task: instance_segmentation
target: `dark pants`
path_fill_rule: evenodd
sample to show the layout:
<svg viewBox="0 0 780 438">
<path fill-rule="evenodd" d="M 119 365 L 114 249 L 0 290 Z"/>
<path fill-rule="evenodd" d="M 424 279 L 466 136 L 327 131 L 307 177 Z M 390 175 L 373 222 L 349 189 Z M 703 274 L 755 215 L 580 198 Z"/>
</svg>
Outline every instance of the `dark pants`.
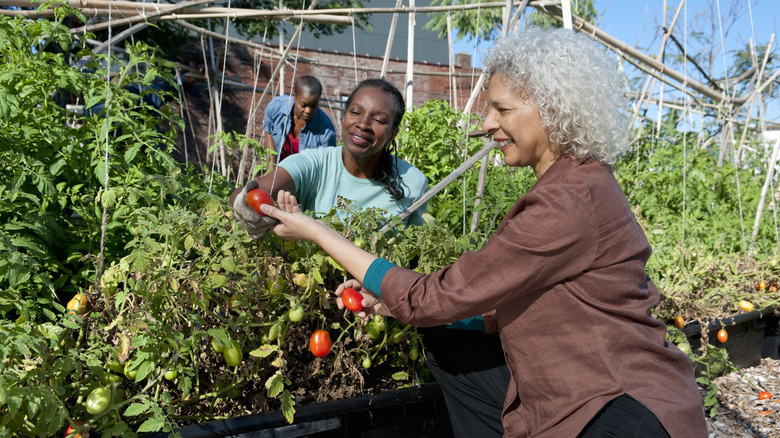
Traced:
<svg viewBox="0 0 780 438">
<path fill-rule="evenodd" d="M 627 394 L 623 394 L 607 403 L 591 420 L 580 434 L 578 438 L 605 438 L 609 437 L 622 438 L 669 438 L 669 435 L 654 413 L 637 400 Z"/>
<path fill-rule="evenodd" d="M 510 376 L 499 337 L 470 330 L 449 329 L 442 327 L 417 329 L 422 334 L 429 368 L 442 389 L 455 437 L 501 437 L 503 433 L 501 416 Z"/>
</svg>

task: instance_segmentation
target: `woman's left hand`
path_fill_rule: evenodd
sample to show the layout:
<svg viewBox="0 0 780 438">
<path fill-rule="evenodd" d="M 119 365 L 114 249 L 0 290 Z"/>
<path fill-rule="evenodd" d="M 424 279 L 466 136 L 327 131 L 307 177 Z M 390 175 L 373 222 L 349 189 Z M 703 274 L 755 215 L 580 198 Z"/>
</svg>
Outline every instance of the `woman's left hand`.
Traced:
<svg viewBox="0 0 780 438">
<path fill-rule="evenodd" d="M 343 283 L 336 289 L 335 293 L 337 297 L 337 307 L 342 310 L 345 307 L 341 298 L 341 295 L 345 289 L 350 288 L 354 289 L 362 295 L 363 299 L 362 301 L 363 309 L 357 312 L 353 312 L 353 314 L 368 322 L 371 314 L 378 314 L 386 316 L 393 316 L 387 311 L 387 307 L 381 299 L 381 298 L 364 288 L 358 280 L 350 279 Z"/>
</svg>

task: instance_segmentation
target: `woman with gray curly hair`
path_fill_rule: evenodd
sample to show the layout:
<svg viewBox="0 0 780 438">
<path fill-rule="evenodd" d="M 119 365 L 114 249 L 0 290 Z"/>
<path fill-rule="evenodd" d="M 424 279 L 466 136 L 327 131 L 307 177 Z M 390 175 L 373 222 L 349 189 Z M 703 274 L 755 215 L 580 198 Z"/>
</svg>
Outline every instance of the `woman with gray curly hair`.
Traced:
<svg viewBox="0 0 780 438">
<path fill-rule="evenodd" d="M 363 292 L 365 310 L 356 314 L 380 313 L 417 326 L 436 326 L 483 314 L 486 326 L 496 325 L 511 376 L 504 400 L 502 419 L 505 437 L 707 437 L 702 404 L 689 357 L 665 340 L 666 326 L 649 315 L 661 297 L 644 269 L 652 250 L 609 166 L 627 146 L 626 100 L 622 95 L 623 81 L 614 61 L 587 36 L 562 29 L 546 31 L 531 29 L 497 43 L 485 60 L 488 112 L 482 128 L 501 147 L 506 165 L 533 168 L 538 182 L 516 202 L 483 248 L 463 254 L 455 263 L 427 276 L 401 267 L 361 250 L 326 225 L 298 213 L 297 200 L 287 192 L 279 195 L 279 209 L 265 206 L 263 211 L 280 221 L 273 230 L 286 239 L 313 240 L 355 277 L 337 288 L 337 296 L 348 286 Z"/>
</svg>

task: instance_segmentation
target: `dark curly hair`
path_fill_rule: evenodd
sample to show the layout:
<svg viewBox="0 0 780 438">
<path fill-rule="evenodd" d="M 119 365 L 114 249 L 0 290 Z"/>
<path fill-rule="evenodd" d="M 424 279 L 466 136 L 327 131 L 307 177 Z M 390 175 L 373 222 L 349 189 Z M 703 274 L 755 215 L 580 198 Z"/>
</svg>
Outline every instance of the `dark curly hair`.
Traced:
<svg viewBox="0 0 780 438">
<path fill-rule="evenodd" d="M 401 178 L 398 171 L 397 164 L 398 158 L 392 154 L 396 147 L 394 139 L 390 147 L 384 147 L 380 153 L 376 168 L 374 173 L 373 178 L 383 183 L 383 188 L 388 191 L 395 200 L 401 200 L 404 196 L 404 191 L 401 185 Z M 403 96 L 397 88 L 389 82 L 383 79 L 366 79 L 359 83 L 347 99 L 345 107 L 349 107 L 356 93 L 362 88 L 367 87 L 371 87 L 379 89 L 390 95 L 394 103 L 392 114 L 393 116 L 392 126 L 394 130 L 398 129 L 405 113 L 405 104 Z"/>
</svg>

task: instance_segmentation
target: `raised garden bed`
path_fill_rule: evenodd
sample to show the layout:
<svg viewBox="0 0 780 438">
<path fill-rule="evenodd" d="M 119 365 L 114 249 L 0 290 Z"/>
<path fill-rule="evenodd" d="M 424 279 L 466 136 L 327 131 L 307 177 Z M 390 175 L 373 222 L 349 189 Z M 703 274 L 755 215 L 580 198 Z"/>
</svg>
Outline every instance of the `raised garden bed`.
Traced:
<svg viewBox="0 0 780 438">
<path fill-rule="evenodd" d="M 289 425 L 280 411 L 274 411 L 187 426 L 179 430 L 184 438 L 229 437 L 237 438 L 260 437 L 319 437 L 356 437 L 375 438 L 408 437 L 446 438 L 454 436 L 439 384 L 430 383 L 419 386 L 386 391 L 376 394 L 307 405 L 296 406 L 295 423 Z M 167 438 L 167 434 L 153 434 L 148 438 Z"/>
</svg>

